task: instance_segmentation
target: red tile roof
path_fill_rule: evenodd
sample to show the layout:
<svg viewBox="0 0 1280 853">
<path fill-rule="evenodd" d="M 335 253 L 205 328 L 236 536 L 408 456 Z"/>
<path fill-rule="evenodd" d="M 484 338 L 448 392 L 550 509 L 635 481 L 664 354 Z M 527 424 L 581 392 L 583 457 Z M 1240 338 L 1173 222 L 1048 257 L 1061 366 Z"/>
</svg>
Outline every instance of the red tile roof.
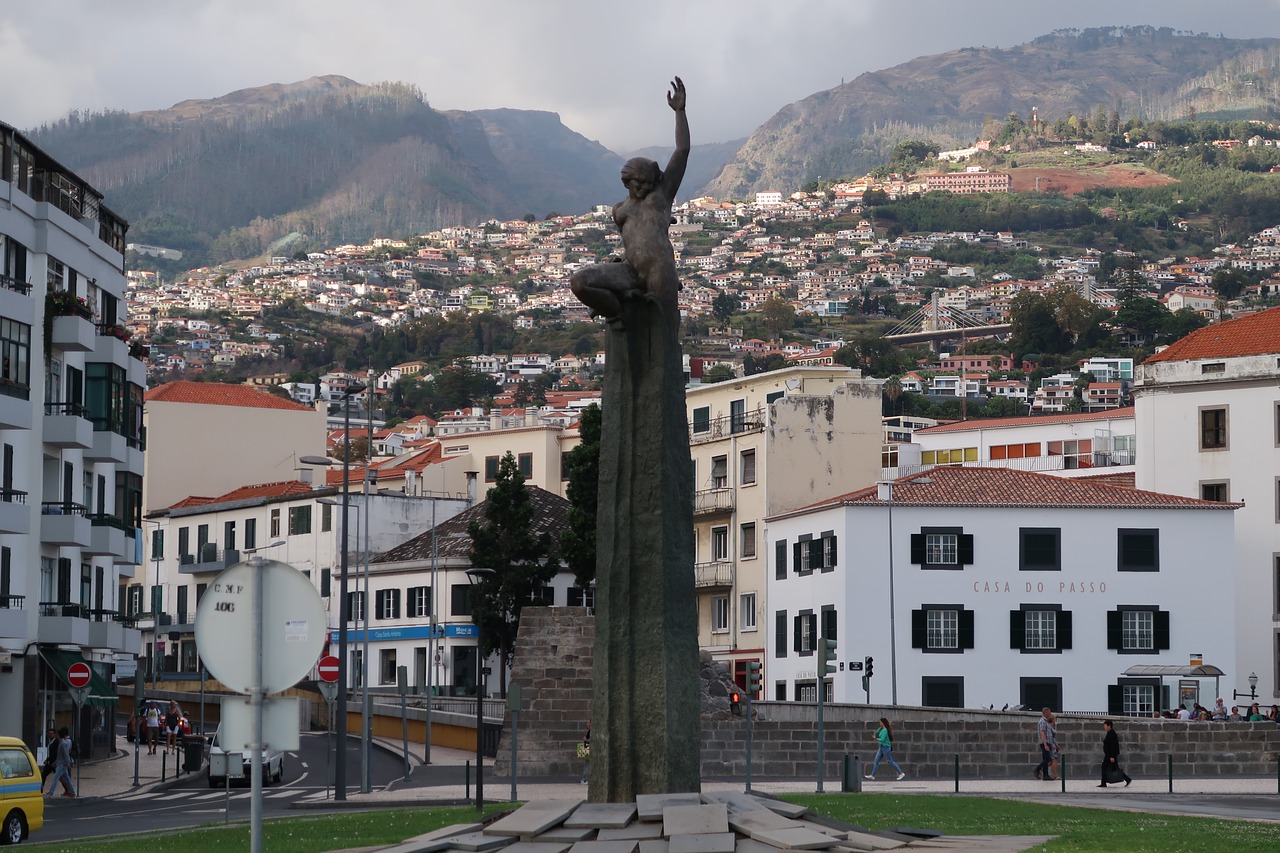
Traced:
<svg viewBox="0 0 1280 853">
<path fill-rule="evenodd" d="M 1150 363 L 1272 354 L 1280 354 L 1280 308 L 1273 308 L 1246 316 L 1213 324 L 1194 331 L 1148 359 L 1143 363 Z"/>
<path fill-rule="evenodd" d="M 1092 478 L 1070 478 L 1004 468 L 962 467 L 939 466 L 896 480 L 896 484 L 908 486 L 894 490 L 894 504 L 915 506 L 1122 509 L 1238 509 L 1239 504 L 1208 501 L 1117 486 Z M 796 512 L 801 513 L 843 505 L 885 505 L 875 485 L 801 508 Z"/>
<path fill-rule="evenodd" d="M 982 429 L 1006 428 L 1033 425 L 1068 423 L 1135 417 L 1135 407 L 1129 406 L 1093 413 L 1062 413 L 1020 417 L 978 419 L 954 422 L 918 429 L 914 432 L 933 434 Z"/>
<path fill-rule="evenodd" d="M 253 386 L 243 385 L 179 380 L 166 383 L 146 392 L 145 398 L 146 402 L 165 402 L 291 410 L 302 411 L 314 411 L 311 407 L 281 397 Z"/>
<path fill-rule="evenodd" d="M 214 504 L 218 504 L 241 500 L 279 497 L 308 494 L 315 490 L 313 485 L 300 481 L 280 481 L 271 483 L 243 486 L 216 497 L 190 496 L 172 505 L 169 509 L 175 509 Z"/>
</svg>

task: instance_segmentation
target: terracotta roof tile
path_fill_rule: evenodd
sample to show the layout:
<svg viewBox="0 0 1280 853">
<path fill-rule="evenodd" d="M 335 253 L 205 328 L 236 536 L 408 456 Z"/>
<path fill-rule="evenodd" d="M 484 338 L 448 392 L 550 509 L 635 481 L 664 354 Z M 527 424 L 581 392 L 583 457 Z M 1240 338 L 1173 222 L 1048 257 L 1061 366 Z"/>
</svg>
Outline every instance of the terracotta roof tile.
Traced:
<svg viewBox="0 0 1280 853">
<path fill-rule="evenodd" d="M 439 524 L 405 543 L 372 559 L 371 563 L 382 563 L 432 559 L 432 537 L 438 533 L 440 539 L 435 553 L 438 559 L 466 559 L 470 553 L 471 541 L 467 534 L 470 521 L 485 523 L 486 500 Z M 551 534 L 553 548 L 557 549 L 561 533 L 568 527 L 569 502 L 559 496 L 535 486 L 527 486 L 533 506 L 533 518 L 529 531 L 536 536 L 546 532 Z"/>
<path fill-rule="evenodd" d="M 978 419 L 954 422 L 918 429 L 914 432 L 933 434 L 982 429 L 991 429 L 1100 420 L 1122 418 L 1131 418 L 1135 416 L 1135 410 L 1133 406 L 1092 413 L 1063 413 L 1018 417 Z"/>
<path fill-rule="evenodd" d="M 166 383 L 146 392 L 145 398 L 146 402 L 169 402 L 205 405 L 215 405 L 303 411 L 314 411 L 311 407 L 275 395 L 252 386 L 232 384 L 179 380 Z"/>
<path fill-rule="evenodd" d="M 1273 308 L 1246 316 L 1213 324 L 1194 331 L 1148 359 L 1143 363 L 1150 363 L 1271 354 L 1280 354 L 1280 308 Z"/>
<path fill-rule="evenodd" d="M 1098 478 L 1070 478 L 1004 468 L 962 467 L 939 466 L 893 481 L 910 487 L 894 490 L 894 504 L 927 506 L 1150 509 L 1238 509 L 1238 504 L 1217 502 L 1122 487 L 1104 482 Z M 801 508 L 800 513 L 842 505 L 883 505 L 875 485 Z"/>
<path fill-rule="evenodd" d="M 308 494 L 315 490 L 313 485 L 300 481 L 280 481 L 268 483 L 243 486 L 216 497 L 190 496 L 172 505 L 169 509 L 175 509 L 258 498 L 269 498 Z"/>
</svg>

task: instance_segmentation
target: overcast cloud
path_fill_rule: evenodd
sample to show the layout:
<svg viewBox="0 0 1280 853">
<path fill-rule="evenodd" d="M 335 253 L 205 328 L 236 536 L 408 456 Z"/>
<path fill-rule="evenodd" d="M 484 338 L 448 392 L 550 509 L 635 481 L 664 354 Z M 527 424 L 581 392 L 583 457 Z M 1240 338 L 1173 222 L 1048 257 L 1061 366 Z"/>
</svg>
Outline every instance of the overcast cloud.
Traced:
<svg viewBox="0 0 1280 853">
<path fill-rule="evenodd" d="M 663 91 L 673 73 L 686 80 L 695 142 L 712 142 L 744 137 L 786 104 L 871 71 L 924 55 L 970 46 L 1011 46 L 1059 28 L 1146 24 L 1234 37 L 1280 37 L 1280 0 L 1131 0 L 1074 0 L 1070 3 L 914 0 L 469 0 L 463 3 L 422 0 L 6 0 L 0 24 L 0 120 L 24 129 L 61 117 L 73 109 L 160 109 L 182 100 L 216 97 L 238 89 L 335 73 L 366 84 L 389 80 L 413 83 L 440 109 L 522 108 L 557 112 L 567 126 L 621 153 L 646 145 L 670 144 Z"/>
</svg>

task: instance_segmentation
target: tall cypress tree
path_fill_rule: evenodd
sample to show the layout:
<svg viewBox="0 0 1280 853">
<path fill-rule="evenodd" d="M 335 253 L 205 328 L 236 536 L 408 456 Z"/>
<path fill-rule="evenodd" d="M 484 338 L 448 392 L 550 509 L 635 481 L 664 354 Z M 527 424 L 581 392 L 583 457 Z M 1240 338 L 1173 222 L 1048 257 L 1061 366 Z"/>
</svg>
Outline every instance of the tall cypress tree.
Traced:
<svg viewBox="0 0 1280 853">
<path fill-rule="evenodd" d="M 578 586 L 586 588 L 596 577 L 596 535 L 600 445 L 602 416 L 600 407 L 595 403 L 583 409 L 579 422 L 580 444 L 565 455 L 565 466 L 568 477 L 567 498 L 571 504 L 568 513 L 568 528 L 562 533 L 560 543 L 562 556 L 568 569 L 574 573 Z"/>
<path fill-rule="evenodd" d="M 532 533 L 535 509 L 514 455 L 508 451 L 499 462 L 496 480 L 486 499 L 483 523 L 473 521 L 467 527 L 473 545 L 469 555 L 472 566 L 492 569 L 494 573 L 476 582 L 473 602 L 475 621 L 480 628 L 483 655 L 500 652 L 504 668 L 511 662 L 522 607 L 538 601 L 538 594 L 560 568 L 551 535 L 545 532 L 537 536 Z"/>
</svg>

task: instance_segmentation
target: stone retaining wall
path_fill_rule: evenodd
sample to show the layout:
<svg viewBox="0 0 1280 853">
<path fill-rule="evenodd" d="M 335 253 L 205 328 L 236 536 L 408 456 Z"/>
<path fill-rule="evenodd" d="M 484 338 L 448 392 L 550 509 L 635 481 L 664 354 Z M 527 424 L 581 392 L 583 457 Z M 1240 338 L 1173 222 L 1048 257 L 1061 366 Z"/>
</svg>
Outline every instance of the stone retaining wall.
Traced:
<svg viewBox="0 0 1280 853">
<path fill-rule="evenodd" d="M 891 720 L 895 734 L 894 758 L 915 778 L 953 778 L 958 755 L 962 779 L 1030 778 L 1039 758 L 1036 736 L 1037 712 L 849 705 L 824 706 L 827 778 L 838 778 L 844 753 L 859 754 L 868 765 L 875 753 L 873 735 L 881 715 Z M 512 680 L 522 686 L 524 708 L 519 715 L 518 762 L 520 777 L 578 774 L 582 768 L 574 753 L 589 718 L 592 689 L 591 666 L 595 619 L 583 608 L 524 608 L 513 663 Z M 1170 754 L 1176 776 L 1276 775 L 1280 750 L 1280 727 L 1272 723 L 1199 723 L 1116 718 L 1124 768 L 1135 778 L 1165 777 Z M 759 717 L 754 723 L 753 774 L 758 777 L 816 776 L 817 764 L 816 706 L 811 703 L 753 703 Z M 745 775 L 746 719 L 728 714 L 724 667 L 703 663 L 701 760 L 703 778 Z M 1059 741 L 1070 778 L 1093 778 L 1101 760 L 1102 716 L 1058 715 Z M 494 769 L 498 775 L 510 774 L 509 714 Z"/>
</svg>

